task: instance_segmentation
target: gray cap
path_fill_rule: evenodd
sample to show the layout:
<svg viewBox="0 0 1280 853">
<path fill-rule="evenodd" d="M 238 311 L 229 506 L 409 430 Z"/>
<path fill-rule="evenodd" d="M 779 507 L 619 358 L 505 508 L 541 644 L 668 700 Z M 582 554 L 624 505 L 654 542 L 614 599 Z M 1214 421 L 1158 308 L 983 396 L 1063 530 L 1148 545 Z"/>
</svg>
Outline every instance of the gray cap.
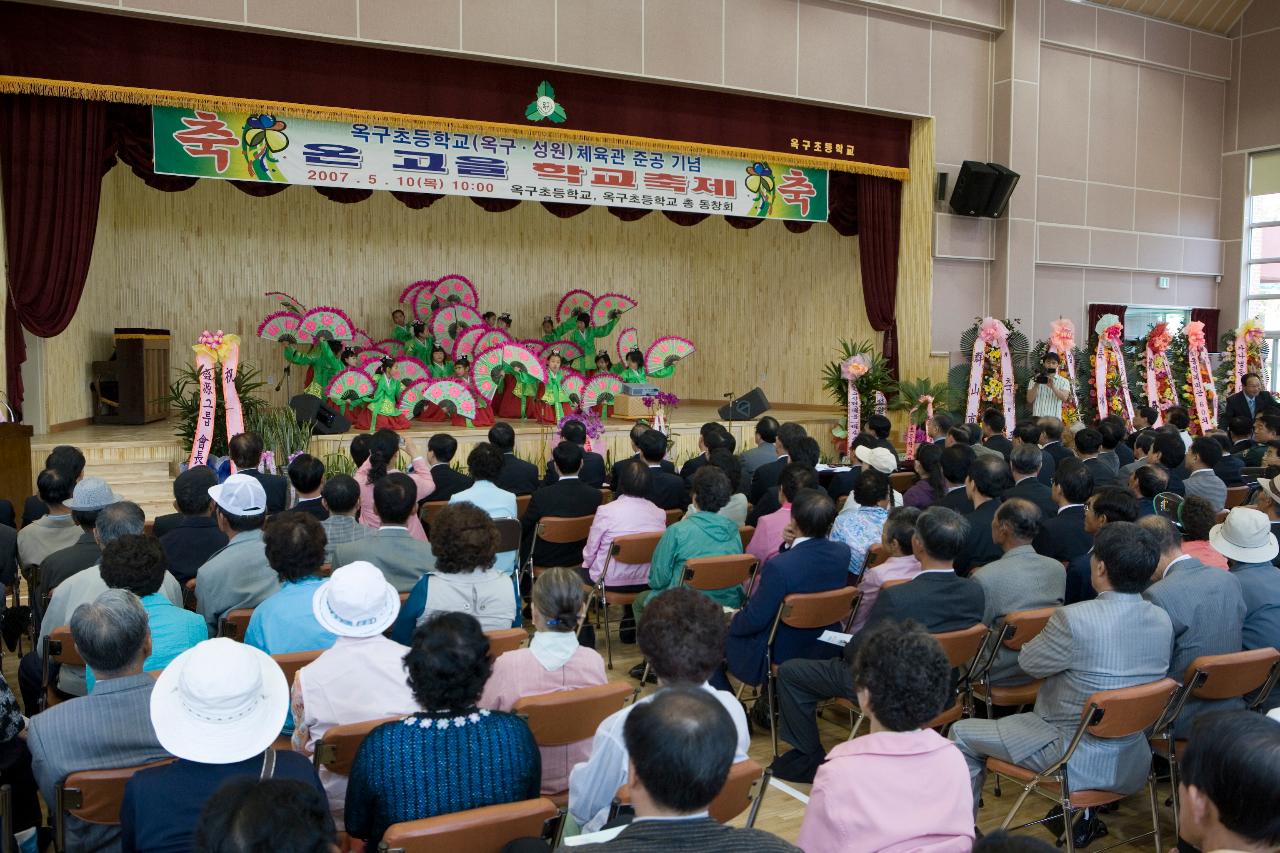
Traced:
<svg viewBox="0 0 1280 853">
<path fill-rule="evenodd" d="M 63 505 L 69 509 L 83 511 L 97 511 L 124 499 L 112 491 L 111 487 L 102 478 L 94 477 L 89 477 L 83 479 L 75 485 L 73 497 Z"/>
</svg>

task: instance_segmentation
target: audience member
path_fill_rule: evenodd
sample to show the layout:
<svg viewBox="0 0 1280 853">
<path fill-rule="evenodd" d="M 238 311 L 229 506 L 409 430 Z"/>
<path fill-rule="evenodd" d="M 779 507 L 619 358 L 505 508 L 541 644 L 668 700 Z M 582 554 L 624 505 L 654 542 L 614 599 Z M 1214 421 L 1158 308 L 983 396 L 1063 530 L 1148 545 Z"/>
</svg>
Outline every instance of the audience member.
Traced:
<svg viewBox="0 0 1280 853">
<path fill-rule="evenodd" d="M 1156 429 L 1152 446 L 1146 457 L 1148 464 L 1162 464 L 1168 472 L 1168 491 L 1181 495 L 1185 493 L 1182 467 L 1186 454 L 1186 447 L 1183 443 L 1179 433 L 1171 425 Z"/>
<path fill-rule="evenodd" d="M 793 438 L 793 446 L 788 446 L 789 453 L 788 460 L 815 470 L 820 461 L 821 451 L 816 439 L 805 434 Z M 780 507 L 778 492 L 776 488 L 769 488 L 753 505 L 747 517 L 746 524 L 753 526 L 758 523 L 759 518 L 777 511 Z M 881 458 L 893 455 L 882 448 L 877 448 L 873 451 Z M 896 457 L 892 463 L 896 469 Z M 776 478 L 773 483 L 776 487 Z"/>
<path fill-rule="evenodd" d="M 1246 467 L 1257 467 L 1267 464 L 1263 461 L 1270 442 L 1280 439 L 1280 412 L 1268 411 L 1254 417 L 1253 422 L 1253 437 L 1256 444 L 1245 453 L 1244 459 Z"/>
<path fill-rule="evenodd" d="M 926 509 L 946 495 L 947 489 L 942 473 L 941 464 L 942 449 L 933 444 L 925 444 L 917 448 L 913 464 L 915 473 L 918 478 L 917 482 L 908 488 L 903 497 L 903 506 Z"/>
<path fill-rule="evenodd" d="M 35 587 L 37 601 L 44 601 L 57 586 L 72 575 L 98 564 L 101 552 L 94 536 L 94 529 L 99 511 L 121 499 L 104 480 L 96 477 L 83 479 L 75 485 L 73 497 L 65 502 L 64 506 L 71 511 L 72 521 L 81 532 L 73 544 L 48 554 L 41 563 Z"/>
<path fill-rule="evenodd" d="M 1193 440 L 1185 456 L 1184 466 L 1188 473 L 1183 482 L 1186 496 L 1199 496 L 1207 501 L 1215 513 L 1225 508 L 1226 486 L 1214 472 L 1214 468 L 1221 460 L 1223 454 L 1221 446 L 1212 438 L 1200 437 Z"/>
<path fill-rule="evenodd" d="M 873 546 L 880 542 L 882 530 L 888 515 L 890 503 L 890 483 L 887 476 L 874 469 L 868 469 L 858 480 L 852 494 L 853 499 L 837 517 L 830 533 L 832 539 L 848 547 L 847 572 L 855 578 L 862 574 Z"/>
<path fill-rule="evenodd" d="M 1214 472 L 1227 488 L 1232 488 L 1246 485 L 1242 474 L 1244 466 L 1243 451 L 1234 454 L 1232 440 L 1223 430 L 1214 430 L 1207 435 L 1215 439 L 1221 447 L 1223 454 L 1219 462 L 1214 467 Z"/>
<path fill-rule="evenodd" d="M 344 565 L 359 561 L 369 562 L 379 567 L 388 581 L 400 592 L 407 592 L 435 566 L 431 544 L 412 535 L 412 524 L 419 522 L 415 512 L 419 487 L 409 475 L 392 471 L 378 479 L 372 490 L 373 499 L 380 524 L 367 536 L 339 545 L 334 549 L 333 564 Z"/>
<path fill-rule="evenodd" d="M 1125 490 L 1114 487 L 1104 487 L 1093 494 L 1086 502 L 1084 517 L 1084 532 L 1092 541 L 1101 529 L 1111 522 L 1134 522 L 1137 517 L 1137 505 L 1132 495 Z M 1097 591 L 1091 586 L 1092 570 L 1092 547 L 1087 551 L 1074 557 L 1068 562 L 1066 576 L 1065 604 L 1095 599 Z"/>
<path fill-rule="evenodd" d="M 1139 434 L 1134 443 L 1133 449 L 1135 457 L 1134 461 L 1121 467 L 1118 472 L 1117 479 L 1127 482 L 1135 470 L 1149 465 L 1148 456 L 1149 452 L 1153 446 L 1156 435 L 1155 430 L 1146 430 Z"/>
<path fill-rule="evenodd" d="M 1184 450 L 1190 448 L 1192 437 L 1189 432 L 1190 417 L 1186 407 L 1176 406 L 1165 411 L 1166 424 L 1177 432 L 1184 446 Z"/>
<path fill-rule="evenodd" d="M 976 570 L 972 576 L 983 589 L 985 598 L 983 622 L 997 632 L 1001 630 L 1005 617 L 1014 612 L 1062 605 L 1064 599 L 1066 579 L 1060 562 L 1037 554 L 1031 545 L 1040 528 L 1040 511 L 1026 500 L 1014 498 L 1004 502 L 997 511 L 991 525 L 991 536 L 1004 555 Z M 992 664 L 989 679 L 991 684 L 1001 686 L 1019 685 L 1031 680 L 1018 667 L 1018 652 L 1000 645 Z"/>
<path fill-rule="evenodd" d="M 1224 419 L 1243 417 L 1253 420 L 1262 414 L 1280 410 L 1280 404 L 1265 387 L 1264 379 L 1257 373 L 1248 371 L 1241 379 L 1242 386 L 1241 390 L 1228 396 L 1225 403 Z"/>
<path fill-rule="evenodd" d="M 1100 456 L 1108 465 L 1113 453 L 1117 471 L 1122 467 L 1135 461 L 1135 456 L 1127 441 L 1129 427 L 1124 418 L 1118 415 L 1110 415 L 1102 420 L 1098 426 L 1103 436 L 1103 449 Z"/>
<path fill-rule="evenodd" d="M 1158 494 L 1167 491 L 1168 479 L 1168 473 L 1163 465 L 1145 465 L 1133 471 L 1128 480 L 1129 491 L 1137 499 L 1137 514 L 1139 518 L 1155 514 L 1154 499 Z"/>
<path fill-rule="evenodd" d="M 228 453 L 237 473 L 257 480 L 267 496 L 266 510 L 269 514 L 283 511 L 286 507 L 288 492 L 288 478 L 282 475 L 264 473 L 258 470 L 264 451 L 264 444 L 260 436 L 251 432 L 244 432 L 232 437 L 228 443 Z"/>
<path fill-rule="evenodd" d="M 177 761 L 138 772 L 127 783 L 120 813 L 122 849 L 141 853 L 190 849 L 199 817 L 206 803 L 224 783 L 236 779 L 295 779 L 324 795 L 312 763 L 299 753 L 272 748 L 288 713 L 288 684 L 279 666 L 260 650 L 227 638 L 209 639 L 179 656 L 161 674 L 150 697 L 150 719 L 160 744 Z"/>
<path fill-rule="evenodd" d="M 1095 488 L 1103 488 L 1114 484 L 1118 473 L 1118 468 L 1113 470 L 1099 458 L 1102 442 L 1102 434 L 1095 428 L 1085 428 L 1075 433 L 1075 450 L 1077 458 L 1081 461 L 1092 476 Z"/>
<path fill-rule="evenodd" d="M 662 432 L 648 428 L 635 439 L 640 449 L 643 460 L 649 469 L 650 477 L 648 499 L 663 510 L 682 509 L 689 503 L 689 489 L 684 479 L 666 469 L 664 459 L 667 448 L 667 437 Z M 616 464 L 614 468 L 615 476 L 619 470 Z"/>
<path fill-rule="evenodd" d="M 730 501 L 717 512 L 737 524 L 742 525 L 746 523 L 749 508 L 746 497 L 741 490 L 741 469 L 738 457 L 725 447 L 717 447 L 708 454 L 706 465 L 718 468 L 728 477 L 730 486 Z M 692 503 L 687 507 L 686 512 L 693 512 Z"/>
<path fill-rule="evenodd" d="M 778 553 L 783 543 L 784 533 L 791 520 L 791 503 L 801 489 L 818 488 L 817 472 L 799 463 L 789 463 L 783 470 L 778 481 L 781 509 L 758 518 L 753 536 L 745 551 L 756 557 L 762 567 L 771 558 Z"/>
<path fill-rule="evenodd" d="M 124 590 L 108 590 L 91 603 L 81 604 L 72 615 L 70 626 L 76 649 L 99 679 L 92 695 L 54 705 L 31 718 L 27 735 L 35 778 L 47 804 L 57 804 L 56 787 L 72 772 L 134 766 L 161 760 L 168 755 L 157 739 L 149 715 L 150 699 L 156 680 L 143 673 L 143 662 L 152 652 L 147 613 L 135 596 Z M 70 850 L 118 850 L 120 827 L 115 824 L 90 823 L 67 815 L 65 849 Z"/>
<path fill-rule="evenodd" d="M 641 435 L 651 430 L 650 426 L 642 421 L 637 421 L 629 431 L 629 439 L 634 455 L 628 458 L 640 461 L 645 461 L 642 453 L 639 439 Z M 618 489 L 617 483 L 621 464 L 627 461 L 627 459 L 616 461 L 610 470 L 609 479 L 609 488 L 616 493 Z M 656 464 L 666 473 L 675 474 L 675 466 L 663 457 Z M 663 452 L 665 455 L 665 436 L 664 438 Z M 773 457 L 776 458 L 776 451 Z"/>
<path fill-rule="evenodd" d="M 200 566 L 228 544 L 228 536 L 219 529 L 215 513 L 215 504 L 208 491 L 217 484 L 217 476 L 211 467 L 200 465 L 184 471 L 175 479 L 173 488 L 177 513 L 169 517 L 175 519 L 166 532 L 159 532 L 159 518 L 153 528 L 153 535 L 157 536 L 164 551 L 170 571 L 181 585 L 194 579 Z"/>
<path fill-rule="evenodd" d="M 873 446 L 874 438 L 865 431 L 857 435 L 848 446 L 848 470 L 834 472 L 827 485 L 826 490 L 831 498 L 837 501 L 841 498 L 846 497 L 852 493 L 863 470 L 864 461 L 859 455 L 860 450 L 864 452 Z M 894 456 L 895 464 L 896 468 L 896 456 Z"/>
<path fill-rule="evenodd" d="M 872 447 L 880 447 L 888 451 L 896 456 L 897 451 L 891 439 L 892 425 L 888 417 L 882 414 L 872 414 L 866 418 L 864 429 L 872 438 Z"/>
<path fill-rule="evenodd" d="M 1031 418 L 1021 422 L 1016 426 L 1013 437 L 1013 446 L 1024 445 L 1033 446 L 1041 451 L 1041 462 L 1037 477 L 1047 488 L 1051 486 L 1053 477 L 1057 464 L 1054 456 L 1039 445 L 1044 435 L 1038 419 Z"/>
<path fill-rule="evenodd" d="M 1280 648 L 1280 574 L 1272 563 L 1280 549 L 1266 516 L 1256 510 L 1244 507 L 1236 507 L 1230 511 L 1225 522 L 1213 527 L 1210 538 L 1213 547 L 1228 559 L 1231 574 L 1238 579 L 1246 607 L 1242 635 L 1243 649 Z M 1280 707 L 1280 691 L 1273 690 L 1265 705 L 1267 709 Z"/>
<path fill-rule="evenodd" d="M 767 672 L 766 649 L 772 640 L 772 653 L 768 659 L 775 665 L 796 657 L 817 658 L 832 657 L 837 650 L 830 645 L 817 643 L 823 629 L 802 629 L 774 623 L 783 602 L 788 595 L 823 592 L 844 587 L 850 562 L 849 547 L 835 538 L 827 539 L 836 518 L 834 502 L 820 489 L 804 489 L 797 495 L 792 510 L 792 521 L 797 534 L 790 547 L 758 570 L 750 598 L 729 623 L 726 656 L 728 672 L 745 684 L 764 685 Z M 727 690 L 728 682 L 718 679 L 713 682 Z M 756 706 L 763 710 L 766 703 L 757 699 Z M 760 716 L 761 720 L 767 725 L 767 716 Z M 837 625 L 826 626 L 837 630 Z"/>
<path fill-rule="evenodd" d="M 1242 459 L 1246 453 L 1254 447 L 1255 443 L 1253 436 L 1254 426 L 1254 416 L 1236 416 L 1228 418 L 1225 417 L 1218 422 L 1227 424 L 1227 430 L 1231 444 L 1230 453 Z"/>
<path fill-rule="evenodd" d="M 515 432 L 509 423 L 499 422 L 490 428 L 487 435 L 488 443 L 498 450 L 502 458 L 502 465 L 492 482 L 500 489 L 515 495 L 531 495 L 539 485 L 538 469 L 535 465 L 517 457 L 514 451 L 515 443 Z"/>
<path fill-rule="evenodd" d="M 514 714 L 479 709 L 476 705 L 490 673 L 489 644 L 480 622 L 465 612 L 434 613 L 413 632 L 411 646 L 405 657 L 410 685 L 421 710 L 406 719 L 385 723 L 366 736 L 353 762 L 346 795 L 344 820 L 347 832 L 375 849 L 389 825 L 540 796 L 540 757 L 526 722 Z M 436 520 L 444 522 L 467 511 L 464 503 L 444 508 Z M 476 507 L 469 507 L 478 520 L 492 528 L 492 522 Z"/>
<path fill-rule="evenodd" d="M 702 688 L 728 711 L 737 734 L 734 761 L 745 760 L 750 743 L 747 721 L 741 705 L 731 693 L 713 688 L 706 682 L 723 663 L 725 648 L 725 625 L 720 607 L 697 591 L 686 588 L 675 588 L 656 596 L 638 629 L 639 648 L 658 678 L 658 688 L 606 718 L 597 729 L 588 760 L 575 766 L 570 773 L 568 813 L 573 822 L 587 832 L 594 832 L 604 825 L 617 789 L 628 781 L 628 745 L 619 735 L 631 713 L 653 701 L 667 687 L 680 685 Z"/>
<path fill-rule="evenodd" d="M 270 655 L 328 649 L 337 637 L 314 615 L 313 600 L 316 590 L 326 580 L 321 575 L 325 546 L 324 532 L 320 522 L 308 513 L 286 513 L 268 522 L 263 535 L 266 559 L 279 578 L 279 589 L 255 608 L 243 640 Z"/>
<path fill-rule="evenodd" d="M 973 846 L 973 853 L 1056 853 L 1057 847 L 1031 835 L 1010 833 L 1005 830 L 998 830 L 980 837 Z"/>
<path fill-rule="evenodd" d="M 751 503 L 758 504 L 763 496 L 768 492 L 775 489 L 783 467 L 792 461 L 791 456 L 800 440 L 808 436 L 803 427 L 793 422 L 786 422 L 779 426 L 776 442 L 777 458 L 773 461 L 758 468 L 752 482 L 752 490 L 749 496 Z"/>
<path fill-rule="evenodd" d="M 1064 427 L 1060 417 L 1039 417 L 1039 425 L 1043 441 L 1042 448 L 1052 456 L 1057 465 L 1069 458 L 1074 458 L 1073 452 L 1063 444 L 1062 440 Z"/>
<path fill-rule="evenodd" d="M 1012 448 L 1012 442 L 1006 435 L 1006 421 L 1004 413 L 995 408 L 989 408 L 983 414 L 981 421 L 982 438 L 981 444 L 987 448 L 1000 453 L 1007 462 Z"/>
<path fill-rule="evenodd" d="M 752 482 L 756 470 L 776 460 L 777 456 L 776 441 L 779 423 L 774 417 L 766 415 L 757 421 L 754 432 L 755 446 L 740 455 L 742 469 L 741 480 L 742 491 L 749 496 L 752 492 Z"/>
<path fill-rule="evenodd" d="M 699 432 L 698 447 L 700 452 L 682 465 L 680 472 L 680 476 L 687 480 L 691 480 L 696 471 L 708 463 L 710 452 L 715 449 L 729 447 L 732 438 L 724 427 L 716 421 L 711 421 L 703 424 Z"/>
<path fill-rule="evenodd" d="M 970 468 L 975 458 L 972 449 L 966 446 L 957 445 L 944 448 L 940 461 L 946 492 L 934 505 L 949 509 L 965 516 L 973 511 L 973 505 L 967 495 L 966 483 Z"/>
<path fill-rule="evenodd" d="M 267 497 L 259 481 L 237 472 L 221 484 L 210 487 L 208 491 L 215 504 L 218 527 L 229 539 L 227 546 L 215 554 L 198 569 L 195 581 L 198 611 L 204 618 L 211 637 L 217 634 L 220 619 L 230 610 L 255 607 L 279 588 L 278 578 L 267 562 L 262 530 L 267 514 Z"/>
<path fill-rule="evenodd" d="M 360 487 L 353 477 L 345 474 L 336 474 L 329 477 L 322 490 L 322 499 L 329 514 L 321 523 L 326 539 L 324 563 L 335 565 L 336 546 L 361 540 L 373 533 L 373 529 L 359 523 L 360 505 Z"/>
<path fill-rule="evenodd" d="M 36 484 L 40 499 L 47 508 L 47 512 L 33 521 L 27 523 L 18 531 L 17 544 L 20 564 L 23 568 L 41 565 L 47 556 L 75 544 L 80 538 L 82 532 L 72 519 L 71 510 L 64 504 L 72 498 L 76 481 L 65 472 L 54 468 L 47 468 L 38 475 Z"/>
<path fill-rule="evenodd" d="M 1280 480 L 1273 478 L 1259 478 L 1257 482 L 1258 487 L 1252 507 L 1266 514 L 1271 526 L 1271 531 L 1273 535 L 1280 533 Z M 1280 555 L 1271 561 L 1280 568 Z"/>
<path fill-rule="evenodd" d="M 472 478 L 454 469 L 451 464 L 457 452 L 458 444 L 457 439 L 447 433 L 435 433 L 428 440 L 426 458 L 435 487 L 430 496 L 431 501 L 447 501 L 459 492 L 471 488 L 474 482 Z"/>
<path fill-rule="evenodd" d="M 885 556 L 882 561 L 864 571 L 858 584 L 861 595 L 855 616 L 847 631 L 852 635 L 858 634 L 866 623 L 880 591 L 887 581 L 910 580 L 920 573 L 922 567 L 914 555 L 912 541 L 915 534 L 915 523 L 922 511 L 914 507 L 896 507 L 889 512 L 882 531 L 880 547 Z"/>
<path fill-rule="evenodd" d="M 358 470 L 369 457 L 371 449 L 372 435 L 368 433 L 361 433 L 352 438 L 349 448 L 350 455 L 356 469 Z"/>
<path fill-rule="evenodd" d="M 1115 522 L 1099 531 L 1092 560 L 1093 586 L 1099 593 L 1098 599 L 1058 608 L 1040 634 L 1022 647 L 1018 665 L 1032 678 L 1044 679 L 1033 710 L 995 720 L 965 719 L 954 724 L 950 734 L 963 753 L 969 766 L 975 807 L 979 800 L 986 771 L 986 758 L 993 757 L 1038 771 L 1058 761 L 1076 729 L 1087 700 L 1094 692 L 1140 685 L 1159 680 L 1167 674 L 1173 635 L 1170 620 L 1164 611 L 1140 597 L 1156 568 L 1160 554 L 1151 536 L 1133 523 Z M 1118 738 L 1082 737 L 1068 765 L 1073 789 L 1134 793 L 1146 784 L 1152 751 L 1144 732 Z M 1097 814 L 1086 811 L 1075 831 L 1081 849 L 1102 832 Z"/>
<path fill-rule="evenodd" d="M 598 489 L 604 486 L 605 479 L 605 466 L 604 459 L 599 453 L 586 449 L 587 435 L 586 429 L 582 421 L 572 420 L 566 422 L 560 430 L 561 443 L 567 442 L 578 446 L 582 453 L 582 463 L 578 473 L 579 480 Z M 558 481 L 561 473 L 555 469 L 554 460 L 547 460 L 543 485 L 550 485 Z"/>
<path fill-rule="evenodd" d="M 1144 597 L 1168 613 L 1173 627 L 1173 649 L 1168 676 L 1183 684 L 1189 665 L 1199 656 L 1235 653 L 1243 649 L 1242 632 L 1246 609 L 1239 581 L 1234 575 L 1212 569 L 1192 556 L 1182 553 L 1181 538 L 1173 524 L 1164 518 L 1148 516 L 1137 523 L 1152 536 L 1161 554 L 1151 584 L 1143 593 Z M 1195 716 L 1210 711 L 1239 709 L 1245 706 L 1241 699 L 1207 700 L 1189 697 L 1177 719 L 1175 737 L 1185 738 Z"/>
<path fill-rule="evenodd" d="M 802 850 L 818 853 L 840 850 L 926 849 L 940 853 L 968 853 L 974 839 L 973 805 L 964 758 L 952 743 L 929 727 L 929 721 L 942 712 L 952 699 L 950 663 L 938 642 L 914 623 L 896 624 L 888 621 L 875 629 L 860 643 L 851 678 L 860 708 L 870 721 L 870 733 L 835 746 L 817 772 L 797 842 Z"/>
<path fill-rule="evenodd" d="M 319 458 L 303 452 L 289 462 L 287 472 L 288 478 L 293 487 L 296 499 L 291 511 L 308 513 L 314 516 L 317 521 L 324 521 L 329 515 L 329 511 L 325 508 L 322 498 L 322 487 L 324 482 L 325 468 L 324 464 Z"/>
<path fill-rule="evenodd" d="M 1002 549 L 992 539 L 992 523 L 1002 495 L 1008 486 L 1009 468 L 1002 458 L 978 457 L 971 466 L 966 483 L 966 493 L 974 509 L 968 516 L 969 528 L 967 543 L 955 561 L 955 571 L 962 576 L 967 576 L 973 569 L 1000 558 Z"/>
<path fill-rule="evenodd" d="M 1190 555 L 1206 565 L 1221 569 L 1228 569 L 1228 559 L 1216 549 L 1209 541 L 1210 534 L 1216 522 L 1217 513 L 1213 509 L 1208 501 L 1198 496 L 1188 496 L 1177 509 L 1177 520 L 1184 540 L 1182 547 L 1182 552 Z"/>
<path fill-rule="evenodd" d="M 485 685 L 479 703 L 480 708 L 511 712 L 516 702 L 524 697 L 605 684 L 607 680 L 603 658 L 594 650 L 578 643 L 577 631 L 585 616 L 585 604 L 582 584 L 577 572 L 558 566 L 543 572 L 533 584 L 531 599 L 532 618 L 536 629 L 528 647 L 506 652 L 494 660 L 492 673 Z M 588 739 L 563 746 L 541 747 L 541 790 L 543 794 L 555 794 L 567 790 L 570 768 L 590 758 L 590 743 Z"/>
<path fill-rule="evenodd" d="M 934 416 L 928 419 L 925 426 L 927 438 L 940 449 L 944 446 L 946 437 L 955 424 L 954 419 L 945 412 L 937 412 Z"/>
<path fill-rule="evenodd" d="M 1280 725 L 1260 715 L 1237 711 L 1202 716 L 1194 725 L 1186 752 L 1181 761 L 1181 777 L 1176 794 L 1179 803 L 1180 835 L 1191 845 L 1203 851 L 1267 851 L 1280 846 Z"/>
<path fill-rule="evenodd" d="M 493 519 L 515 519 L 519 518 L 517 494 L 497 484 L 511 457 L 504 456 L 496 445 L 489 443 L 480 443 L 473 447 L 468 456 L 468 468 L 474 484 L 469 488 L 454 494 L 450 499 L 451 503 L 467 502 L 482 509 Z M 495 564 L 497 568 L 509 574 L 515 573 L 519 556 L 518 548 L 498 553 Z"/>
<path fill-rule="evenodd" d="M 433 570 L 421 576 L 403 605 L 393 627 L 391 638 L 408 646 L 416 628 L 436 612 L 458 612 L 470 615 L 479 620 L 483 630 L 490 631 L 521 626 L 521 600 L 513 577 L 494 566 L 499 537 L 494 523 L 483 510 L 466 501 L 445 506 L 435 518 L 431 547 L 435 562 Z"/>
<path fill-rule="evenodd" d="M 922 567 L 920 573 L 904 584 L 880 589 L 860 637 L 882 622 L 914 620 L 931 633 L 965 629 L 981 621 L 984 610 L 984 591 L 976 582 L 956 576 L 953 566 L 967 539 L 967 522 L 958 514 L 943 507 L 932 507 L 918 515 L 911 549 Z M 832 697 L 856 698 L 849 664 L 857 654 L 857 636 L 845 646 L 843 660 L 790 660 L 779 669 L 780 736 L 795 748 L 773 761 L 774 774 L 785 781 L 810 782 L 824 757 L 815 719 L 816 704 Z"/>
<path fill-rule="evenodd" d="M 67 488 L 65 497 L 70 496 L 72 486 L 82 478 L 86 460 L 80 449 L 70 445 L 58 445 L 45 457 L 43 470 L 53 469 L 61 472 L 65 481 L 71 484 Z M 51 512 L 48 502 L 40 495 L 37 482 L 37 494 L 28 496 L 24 502 L 22 517 L 22 527 L 26 527 Z"/>
<path fill-rule="evenodd" d="M 325 800 L 311 785 L 292 779 L 257 779 L 242 777 L 224 784 L 207 802 L 196 824 L 192 849 L 197 853 L 330 853 L 338 849 L 335 823 Z"/>
<path fill-rule="evenodd" d="M 359 519 L 362 524 L 376 529 L 384 523 L 378 512 L 376 497 L 376 486 L 380 481 L 394 473 L 390 466 L 394 464 L 401 449 L 401 436 L 391 429 L 380 429 L 372 435 L 369 459 L 359 467 L 354 477 L 361 490 L 361 512 Z M 418 516 L 413 510 L 419 502 L 431 496 L 435 487 L 434 482 L 425 460 L 420 454 L 414 439 L 407 436 L 403 438 L 405 451 L 411 458 L 409 469 L 404 473 L 413 483 L 413 495 L 409 512 L 403 520 L 392 524 L 405 527 L 411 537 L 426 542 L 426 536 Z"/>
<path fill-rule="evenodd" d="M 337 638 L 316 660 L 297 671 L 291 690 L 291 711 L 295 726 L 292 737 L 293 748 L 309 758 L 327 731 L 335 726 L 412 713 L 417 709 L 404 664 L 406 648 L 382 635 L 395 621 L 400 605 L 398 595 L 376 566 L 363 561 L 341 566 L 313 593 L 312 606 L 315 617 L 322 627 Z M 322 766 L 318 770 L 336 823 L 342 828 L 347 778 Z"/>
<path fill-rule="evenodd" d="M 1089 550 L 1093 538 L 1084 530 L 1085 503 L 1094 490 L 1092 476 L 1079 460 L 1065 459 L 1057 468 L 1052 493 L 1057 509 L 1057 513 L 1042 520 L 1040 533 L 1032 544 L 1038 553 L 1066 563 Z"/>
<path fill-rule="evenodd" d="M 641 620 L 644 607 L 662 592 L 682 585 L 685 565 L 690 558 L 720 556 L 743 553 L 738 526 L 717 511 L 729 501 L 729 480 L 719 469 L 709 466 L 695 474 L 692 485 L 694 512 L 666 529 L 653 555 L 649 577 L 650 592 L 642 594 L 634 603 L 637 620 Z M 740 585 L 704 593 L 721 605 L 736 608 L 742 603 L 744 593 Z"/>
<path fill-rule="evenodd" d="M 593 515 L 601 504 L 602 494 L 599 488 L 592 486 L 580 479 L 579 474 L 583 460 L 582 446 L 570 441 L 563 441 L 552 450 L 552 460 L 559 476 L 555 482 L 541 487 L 534 494 L 521 519 L 523 531 L 521 558 L 532 556 L 533 565 L 541 567 L 567 566 L 576 567 L 582 564 L 585 539 L 566 543 L 554 543 L 538 537 L 537 532 L 542 518 L 576 518 Z"/>
<path fill-rule="evenodd" d="M 1044 456 L 1039 447 L 1033 444 L 1021 443 L 1014 446 L 1010 454 L 1010 467 L 1013 483 L 1004 493 L 1004 500 L 1017 498 L 1029 501 L 1039 510 L 1042 518 L 1047 518 L 1057 513 L 1057 505 L 1052 497 L 1051 483 L 1047 486 L 1039 477 Z"/>
</svg>

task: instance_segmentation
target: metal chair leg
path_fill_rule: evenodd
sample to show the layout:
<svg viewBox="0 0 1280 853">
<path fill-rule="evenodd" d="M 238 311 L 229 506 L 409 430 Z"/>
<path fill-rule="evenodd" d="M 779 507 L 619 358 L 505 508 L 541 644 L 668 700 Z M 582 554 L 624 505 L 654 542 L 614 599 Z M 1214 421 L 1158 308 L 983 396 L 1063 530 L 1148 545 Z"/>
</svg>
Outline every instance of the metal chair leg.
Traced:
<svg viewBox="0 0 1280 853">
<path fill-rule="evenodd" d="M 753 800 L 745 825 L 748 829 L 753 828 L 764 796 L 767 791 L 772 775 L 772 770 L 766 767 L 761 777 L 759 790 L 756 796 Z"/>
<path fill-rule="evenodd" d="M 1065 793 L 1065 790 L 1060 802 L 1062 807 L 1064 822 L 1064 841 L 1067 853 L 1074 853 L 1075 849 L 1074 844 L 1073 810 L 1070 804 L 1069 795 Z"/>
<path fill-rule="evenodd" d="M 1178 797 L 1178 788 L 1180 776 L 1180 771 L 1176 754 L 1176 746 L 1170 730 L 1168 741 L 1168 761 L 1170 768 L 1170 780 L 1172 803 L 1172 811 L 1176 836 L 1180 836 L 1180 817 Z"/>
<path fill-rule="evenodd" d="M 1155 844 L 1155 849 L 1159 851 L 1163 850 L 1158 807 L 1158 797 L 1154 768 L 1149 775 L 1149 782 L 1148 786 Z M 1175 786 L 1174 793 L 1174 807 L 1176 812 L 1177 791 Z"/>
<path fill-rule="evenodd" d="M 771 670 L 766 675 L 766 697 L 773 758 L 779 757 L 777 724 L 775 720 L 775 676 Z"/>
<path fill-rule="evenodd" d="M 601 608 L 603 612 L 604 632 L 606 641 L 607 657 L 607 665 L 609 669 L 613 669 L 612 651 L 610 631 L 608 603 L 606 598 L 602 593 L 601 600 Z"/>
</svg>

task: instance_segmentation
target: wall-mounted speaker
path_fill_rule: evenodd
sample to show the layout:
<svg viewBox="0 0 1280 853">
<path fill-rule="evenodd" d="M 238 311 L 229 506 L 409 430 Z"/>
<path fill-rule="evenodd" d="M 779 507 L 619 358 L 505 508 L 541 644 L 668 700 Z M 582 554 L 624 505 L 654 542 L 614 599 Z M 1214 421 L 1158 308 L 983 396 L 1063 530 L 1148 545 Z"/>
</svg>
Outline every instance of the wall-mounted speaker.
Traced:
<svg viewBox="0 0 1280 853">
<path fill-rule="evenodd" d="M 1000 217 L 1005 213 L 1011 195 L 1019 180 L 1019 174 L 999 164 L 965 160 L 957 177 L 950 201 L 950 206 L 955 213 L 966 216 Z"/>
</svg>

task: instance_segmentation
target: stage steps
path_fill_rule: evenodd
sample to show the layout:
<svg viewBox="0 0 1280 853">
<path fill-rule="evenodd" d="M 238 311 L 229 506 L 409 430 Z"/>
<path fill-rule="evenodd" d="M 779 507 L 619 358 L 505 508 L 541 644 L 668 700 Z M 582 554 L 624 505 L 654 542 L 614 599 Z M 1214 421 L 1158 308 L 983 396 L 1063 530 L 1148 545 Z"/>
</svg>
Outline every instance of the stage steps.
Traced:
<svg viewBox="0 0 1280 853">
<path fill-rule="evenodd" d="M 149 522 L 157 516 L 174 512 L 173 505 L 173 478 L 170 472 L 170 463 L 163 459 L 117 461 L 98 458 L 86 458 L 85 476 L 101 477 L 123 498 L 137 503 L 143 510 Z"/>
</svg>

